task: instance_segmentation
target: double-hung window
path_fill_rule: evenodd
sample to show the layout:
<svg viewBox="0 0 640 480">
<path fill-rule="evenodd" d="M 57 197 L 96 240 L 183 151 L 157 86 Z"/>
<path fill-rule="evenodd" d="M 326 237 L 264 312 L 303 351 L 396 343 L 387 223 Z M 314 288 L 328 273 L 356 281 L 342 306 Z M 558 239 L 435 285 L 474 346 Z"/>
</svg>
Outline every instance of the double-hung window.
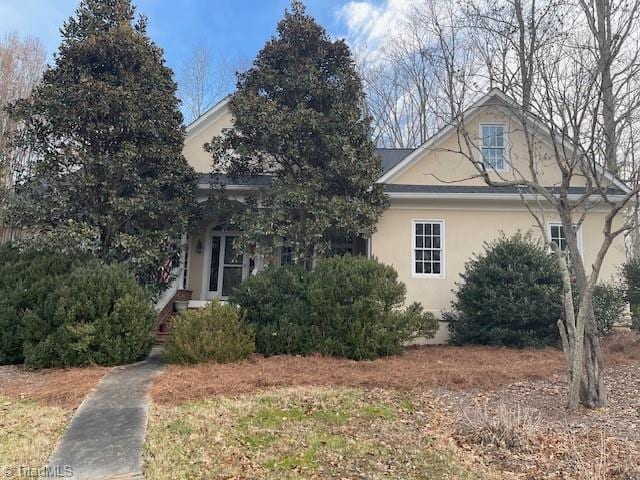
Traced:
<svg viewBox="0 0 640 480">
<path fill-rule="evenodd" d="M 562 224 L 558 222 L 552 222 L 548 224 L 548 232 L 550 241 L 554 243 L 558 246 L 560 250 L 565 250 L 567 247 L 567 242 L 565 233 Z M 578 229 L 577 235 L 578 249 L 582 255 L 582 242 L 581 229 Z"/>
<path fill-rule="evenodd" d="M 423 277 L 444 277 L 444 222 L 440 220 L 414 220 L 412 231 L 413 240 L 412 265 L 412 272 L 414 276 Z"/>
<path fill-rule="evenodd" d="M 490 170 L 503 171 L 507 171 L 506 148 L 506 137 L 505 126 L 500 124 L 483 124 L 481 127 L 481 150 L 483 162 L 486 168 Z"/>
</svg>

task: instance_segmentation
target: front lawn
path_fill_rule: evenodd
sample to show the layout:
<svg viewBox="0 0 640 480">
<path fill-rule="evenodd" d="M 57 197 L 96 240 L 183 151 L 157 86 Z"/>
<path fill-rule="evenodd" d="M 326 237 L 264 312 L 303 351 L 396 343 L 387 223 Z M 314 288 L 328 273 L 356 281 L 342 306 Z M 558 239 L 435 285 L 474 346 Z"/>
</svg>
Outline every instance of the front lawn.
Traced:
<svg viewBox="0 0 640 480">
<path fill-rule="evenodd" d="M 169 366 L 155 381 L 151 391 L 153 401 L 145 453 L 145 472 L 148 479 L 197 478 L 420 478 L 439 479 L 492 478 L 580 480 L 640 478 L 640 431 L 638 422 L 640 379 L 640 336 L 635 334 L 609 336 L 603 344 L 610 406 L 594 411 L 583 409 L 569 415 L 565 410 L 566 380 L 561 350 L 436 346 L 411 348 L 399 356 L 359 362 L 339 358 L 283 356 L 266 358 L 259 356 L 234 364 L 204 364 L 188 367 Z"/>
<path fill-rule="evenodd" d="M 4 396 L 0 396 L 0 469 L 0 474 L 13 478 L 20 477 L 19 466 L 36 469 L 44 465 L 53 449 L 57 440 L 63 432 L 72 412 L 64 408 L 42 405 L 30 400 L 12 400 Z"/>
<path fill-rule="evenodd" d="M 108 369 L 99 367 L 33 371 L 17 366 L 0 366 L 0 477 L 15 478 L 38 474 L 37 470 L 45 464 L 75 410 L 89 391 L 94 387 Z M 27 470 L 20 471 L 21 466 Z"/>
<path fill-rule="evenodd" d="M 147 479 L 204 478 L 255 478 L 272 479 L 295 478 L 369 478 L 482 479 L 488 476 L 479 469 L 474 469 L 440 438 L 431 434 L 430 424 L 434 421 L 433 412 L 421 410 L 410 397 L 400 393 L 378 390 L 312 387 L 277 389 L 264 394 L 235 397 L 217 397 L 202 401 L 188 402 L 178 406 L 156 405 L 151 412 L 145 455 L 145 475 Z"/>
</svg>

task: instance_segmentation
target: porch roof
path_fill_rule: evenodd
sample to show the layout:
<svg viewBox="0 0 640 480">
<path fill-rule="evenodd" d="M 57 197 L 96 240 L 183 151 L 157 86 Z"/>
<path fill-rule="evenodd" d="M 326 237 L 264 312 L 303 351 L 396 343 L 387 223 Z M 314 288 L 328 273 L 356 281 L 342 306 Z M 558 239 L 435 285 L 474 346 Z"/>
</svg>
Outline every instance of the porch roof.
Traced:
<svg viewBox="0 0 640 480">
<path fill-rule="evenodd" d="M 262 175 L 246 176 L 234 178 L 224 174 L 214 175 L 207 173 L 201 173 L 199 181 L 200 185 L 209 185 L 213 183 L 219 185 L 226 186 L 266 187 L 271 183 L 272 175 Z M 378 148 L 375 154 L 380 158 L 383 174 L 390 170 L 412 152 L 414 149 Z"/>
</svg>

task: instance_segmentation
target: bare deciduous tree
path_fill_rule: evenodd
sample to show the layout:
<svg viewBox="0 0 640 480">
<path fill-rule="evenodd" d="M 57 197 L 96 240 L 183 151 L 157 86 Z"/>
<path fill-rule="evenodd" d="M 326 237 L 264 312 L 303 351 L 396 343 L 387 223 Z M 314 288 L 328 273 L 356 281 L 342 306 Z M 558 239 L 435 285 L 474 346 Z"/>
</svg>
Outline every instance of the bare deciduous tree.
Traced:
<svg viewBox="0 0 640 480">
<path fill-rule="evenodd" d="M 46 52 L 44 46 L 38 39 L 31 37 L 22 38 L 16 33 L 10 33 L 0 40 L 0 243 L 8 239 L 11 231 L 5 223 L 5 203 L 17 176 L 24 174 L 28 169 L 30 156 L 28 151 L 12 147 L 12 139 L 19 134 L 19 126 L 9 116 L 5 110 L 7 105 L 18 99 L 27 97 L 33 88 L 39 81 L 46 65 Z"/>
<path fill-rule="evenodd" d="M 214 55 L 213 51 L 205 42 L 194 46 L 190 54 L 184 62 L 178 77 L 179 95 L 183 103 L 187 124 L 199 117 L 225 95 L 232 91 L 235 81 L 235 75 L 236 71 L 242 70 L 243 62 L 225 57 Z"/>
<path fill-rule="evenodd" d="M 414 148 L 422 144 L 440 128 L 450 122 L 454 111 L 449 99 L 466 103 L 473 93 L 468 91 L 476 50 L 467 34 L 461 28 L 451 28 L 462 23 L 461 11 L 453 1 L 419 0 L 414 3 L 400 22 L 398 33 L 390 37 L 373 56 L 365 52 L 360 64 L 360 72 L 364 79 L 369 111 L 373 119 L 374 139 L 379 146 L 401 148 Z"/>
<path fill-rule="evenodd" d="M 555 41 L 543 42 L 524 48 L 518 29 L 526 23 L 516 22 L 513 63 L 506 62 L 512 88 L 521 93 L 518 103 L 503 97 L 501 103 L 517 119 L 527 147 L 527 167 L 520 171 L 512 165 L 509 176 L 494 170 L 484 162 L 478 133 L 467 130 L 463 105 L 454 98 L 458 110 L 453 122 L 459 137 L 457 153 L 467 158 L 487 185 L 498 187 L 517 187 L 541 234 L 556 255 L 562 274 L 564 293 L 564 318 L 558 322 L 566 358 L 570 382 L 567 407 L 573 409 L 580 404 L 592 408 L 606 406 L 607 399 L 603 378 L 603 362 L 592 305 L 593 294 L 605 256 L 615 239 L 638 227 L 632 216 L 625 215 L 640 191 L 640 181 L 633 151 L 640 112 L 640 85 L 638 81 L 638 58 L 640 47 L 635 31 L 638 24 L 638 0 L 595 0 L 578 6 L 565 4 L 562 12 L 564 31 L 556 32 Z M 585 265 L 579 247 L 578 232 L 587 215 L 596 210 L 601 213 L 603 237 L 592 265 Z M 551 160 L 560 173 L 560 182 L 553 185 L 546 184 L 540 173 L 540 167 L 548 156 L 538 147 L 545 142 L 551 145 Z M 560 219 L 566 238 L 566 249 L 562 250 L 548 237 L 545 217 L 552 214 Z M 472 23 L 472 28 L 480 30 L 478 37 L 504 34 L 479 23 Z M 539 24 L 535 15 L 546 15 L 547 9 L 534 10 L 529 3 L 528 8 L 533 16 L 526 24 L 530 27 Z M 540 38 L 539 34 L 528 31 L 525 38 Z M 602 40 L 602 24 L 609 32 Z M 575 186 L 581 186 L 580 193 L 575 194 Z M 524 11 L 524 2 L 518 6 Z"/>
</svg>

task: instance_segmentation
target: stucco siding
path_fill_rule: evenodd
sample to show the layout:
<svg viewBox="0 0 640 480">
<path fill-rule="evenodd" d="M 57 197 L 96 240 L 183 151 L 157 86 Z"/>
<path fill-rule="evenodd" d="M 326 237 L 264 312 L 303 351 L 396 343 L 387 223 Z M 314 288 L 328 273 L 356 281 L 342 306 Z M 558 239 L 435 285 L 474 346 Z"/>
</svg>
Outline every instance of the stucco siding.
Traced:
<svg viewBox="0 0 640 480">
<path fill-rule="evenodd" d="M 534 238 L 539 238 L 539 231 L 529 212 L 518 201 L 438 200 L 404 201 L 394 200 L 390 208 L 384 212 L 371 239 L 371 253 L 381 261 L 392 266 L 398 271 L 399 277 L 407 286 L 407 303 L 420 302 L 426 309 L 439 315 L 441 311 L 450 309 L 456 285 L 467 261 L 475 254 L 483 251 L 484 243 L 496 238 L 503 232 L 508 235 L 521 231 L 531 231 Z M 412 273 L 412 224 L 413 220 L 442 220 L 444 224 L 444 272 L 441 278 L 416 278 Z M 604 213 L 591 212 L 582 226 L 583 255 L 589 270 L 603 238 L 602 231 Z M 619 266 L 625 262 L 624 238 L 618 237 L 608 253 L 600 276 L 601 280 L 608 280 L 617 274 Z M 557 221 L 557 216 L 548 211 L 546 221 Z M 438 334 L 438 340 L 445 338 L 442 331 Z"/>
<path fill-rule="evenodd" d="M 203 128 L 197 129 L 187 137 L 183 150 L 183 154 L 189 164 L 199 173 L 210 173 L 212 170 L 212 158 L 211 154 L 205 151 L 203 147 L 205 143 L 209 142 L 216 136 L 221 134 L 223 129 L 229 128 L 233 128 L 233 118 L 230 111 L 226 110 L 223 114 L 212 122 L 206 124 Z"/>
<path fill-rule="evenodd" d="M 414 162 L 391 179 L 388 184 L 427 185 L 449 184 L 482 186 L 486 185 L 483 179 L 477 177 L 477 171 L 469 159 L 458 152 L 468 150 L 462 136 L 453 132 L 417 155 Z M 475 160 L 480 161 L 482 156 L 478 150 L 481 124 L 504 124 L 507 136 L 506 149 L 508 162 L 511 166 L 507 172 L 490 174 L 494 180 L 512 180 L 516 178 L 530 178 L 529 157 L 525 136 L 521 124 L 502 108 L 494 106 L 482 108 L 471 120 L 465 122 L 465 127 L 474 146 L 473 150 Z M 555 161 L 552 147 L 542 132 L 533 136 L 538 140 L 534 143 L 535 153 L 534 157 L 538 179 L 542 185 L 557 186 L 561 179 L 560 171 Z M 585 186 L 584 178 L 576 176 L 571 187 Z"/>
</svg>

